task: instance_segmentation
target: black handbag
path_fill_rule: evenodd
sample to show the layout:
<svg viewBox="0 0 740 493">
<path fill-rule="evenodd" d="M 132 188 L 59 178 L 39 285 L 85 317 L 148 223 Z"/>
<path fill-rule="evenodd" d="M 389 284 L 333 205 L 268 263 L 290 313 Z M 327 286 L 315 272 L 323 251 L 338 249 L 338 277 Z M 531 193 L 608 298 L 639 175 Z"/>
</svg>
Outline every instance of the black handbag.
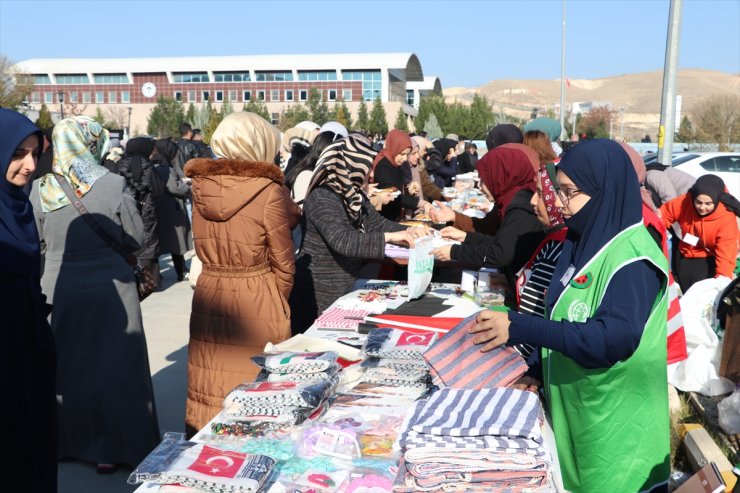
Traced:
<svg viewBox="0 0 740 493">
<path fill-rule="evenodd" d="M 54 173 L 55 179 L 71 203 L 80 215 L 86 222 L 98 235 L 102 239 L 112 248 L 123 257 L 128 264 L 133 267 L 136 282 L 139 300 L 143 300 L 156 290 L 157 283 L 148 269 L 143 268 L 138 262 L 137 258 L 100 226 L 97 222 L 74 193 L 68 182 L 64 178 Z"/>
</svg>

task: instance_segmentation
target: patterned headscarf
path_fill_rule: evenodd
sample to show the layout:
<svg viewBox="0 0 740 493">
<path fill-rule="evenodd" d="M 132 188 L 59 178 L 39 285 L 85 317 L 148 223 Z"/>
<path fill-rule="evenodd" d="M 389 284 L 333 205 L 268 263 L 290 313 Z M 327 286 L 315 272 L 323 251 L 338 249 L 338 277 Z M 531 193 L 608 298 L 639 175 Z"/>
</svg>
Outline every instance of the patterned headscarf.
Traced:
<svg viewBox="0 0 740 493">
<path fill-rule="evenodd" d="M 109 132 L 97 122 L 87 116 L 75 116 L 63 120 L 55 125 L 52 136 L 53 146 L 53 157 L 52 168 L 53 174 L 61 176 L 70 184 L 77 197 L 82 197 L 89 192 L 97 179 L 109 172 L 101 163 L 110 146 Z M 52 174 L 48 174 L 41 178 L 39 188 L 41 205 L 43 212 L 50 212 L 68 206 L 70 202 Z"/>
<path fill-rule="evenodd" d="M 285 131 L 282 140 L 282 148 L 285 152 L 290 153 L 294 144 L 298 144 L 310 149 L 318 133 L 312 130 L 309 130 L 296 126 Z"/>
<path fill-rule="evenodd" d="M 563 216 L 561 210 L 555 205 L 556 193 L 556 188 L 554 183 L 555 179 L 556 167 L 551 163 L 546 164 L 541 164 L 538 173 L 538 178 L 540 179 L 543 193 L 542 198 L 546 206 L 549 223 L 548 227 L 553 227 L 563 223 Z"/>
<path fill-rule="evenodd" d="M 327 146 L 320 156 L 308 187 L 307 196 L 317 187 L 326 186 L 341 196 L 345 210 L 355 226 L 364 232 L 364 226 L 361 213 L 364 194 L 362 189 L 376 153 L 367 140 L 351 134 L 349 137 L 342 139 Z"/>
<path fill-rule="evenodd" d="M 279 129 L 257 114 L 248 112 L 236 112 L 226 116 L 216 129 L 211 138 L 212 149 L 218 157 L 231 159 L 270 163 L 274 162 L 276 156 L 279 149 L 281 139 Z"/>
</svg>

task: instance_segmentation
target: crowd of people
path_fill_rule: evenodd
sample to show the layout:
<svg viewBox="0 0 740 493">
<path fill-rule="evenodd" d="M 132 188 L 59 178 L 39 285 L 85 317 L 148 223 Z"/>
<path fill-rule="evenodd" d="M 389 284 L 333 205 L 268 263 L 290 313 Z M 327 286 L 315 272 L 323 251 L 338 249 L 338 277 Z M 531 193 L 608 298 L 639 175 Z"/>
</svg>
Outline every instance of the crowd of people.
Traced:
<svg viewBox="0 0 740 493">
<path fill-rule="evenodd" d="M 249 357 L 306 330 L 322 311 L 350 289 L 366 262 L 383 259 L 386 242 L 410 246 L 434 230 L 424 226 L 404 226 L 401 221 L 422 213 L 446 225 L 439 234 L 458 243 L 432 251 L 437 260 L 500 269 L 516 297 L 509 312 L 482 311 L 475 329 L 482 352 L 509 343 L 527 357 L 530 370 L 515 386 L 544 392 L 553 423 L 564 482 L 570 491 L 661 491 L 669 476 L 666 362 L 666 323 L 671 270 L 683 292 L 706 277 L 733 277 L 737 258 L 739 204 L 716 175 L 695 179 L 664 165 L 647 166 L 630 146 L 604 138 L 581 142 L 562 152 L 558 122 L 539 118 L 520 128 L 511 124 L 496 125 L 486 137 L 487 151 L 480 159 L 475 145 L 452 134 L 432 141 L 424 136 L 391 129 L 380 148 L 365 135 L 331 121 L 322 126 L 306 121 L 284 132 L 254 113 L 236 112 L 223 119 L 206 146 L 187 122 L 181 125 L 179 140 L 137 136 L 120 145 L 95 120 L 79 115 L 60 121 L 46 137 L 23 115 L 0 108 L 0 246 L 4 261 L 0 276 L 1 303 L 10 317 L 2 378 L 22 403 L 11 411 L 18 420 L 44 421 L 42 430 L 10 429 L 21 448 L 13 465 L 41 491 L 55 491 L 57 459 L 71 458 L 94 463 L 102 474 L 139 463 L 160 441 L 135 271 L 119 251 L 134 253 L 139 266 L 159 278 L 161 255 L 170 254 L 178 282 L 188 276 L 184 254 L 193 248 L 202 265 L 191 307 L 185 430 L 191 437 L 221 409 L 224 396 L 239 383 L 253 380 L 258 370 Z M 443 188 L 453 184 L 457 174 L 474 172 L 494 207 L 484 218 L 471 218 L 446 206 Z M 38 456 L 41 449 L 48 454 L 31 464 L 23 457 Z"/>
</svg>

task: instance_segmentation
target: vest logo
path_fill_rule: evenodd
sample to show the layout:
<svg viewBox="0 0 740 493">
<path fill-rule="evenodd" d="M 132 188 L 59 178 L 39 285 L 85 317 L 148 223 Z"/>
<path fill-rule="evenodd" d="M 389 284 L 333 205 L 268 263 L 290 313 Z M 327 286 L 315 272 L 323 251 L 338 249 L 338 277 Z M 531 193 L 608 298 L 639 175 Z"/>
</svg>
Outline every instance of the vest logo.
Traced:
<svg viewBox="0 0 740 493">
<path fill-rule="evenodd" d="M 590 309 L 588 305 L 581 300 L 573 300 L 568 308 L 568 320 L 572 322 L 577 322 L 582 323 L 586 321 L 590 314 Z"/>
</svg>

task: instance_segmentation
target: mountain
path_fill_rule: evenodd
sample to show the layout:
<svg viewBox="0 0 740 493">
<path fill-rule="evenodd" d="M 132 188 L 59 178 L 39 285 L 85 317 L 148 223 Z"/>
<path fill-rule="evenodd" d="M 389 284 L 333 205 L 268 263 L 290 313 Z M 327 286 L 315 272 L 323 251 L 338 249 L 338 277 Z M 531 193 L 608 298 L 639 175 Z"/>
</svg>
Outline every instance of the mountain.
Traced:
<svg viewBox="0 0 740 493">
<path fill-rule="evenodd" d="M 626 74 L 598 79 L 572 79 L 566 90 L 566 104 L 569 109 L 572 102 L 587 102 L 591 101 L 610 102 L 613 109 L 624 108 L 624 138 L 640 137 L 647 133 L 655 137 L 659 125 L 663 74 L 662 70 L 644 73 Z M 532 109 L 538 107 L 540 117 L 549 109 L 553 109 L 557 115 L 560 98 L 560 79 L 550 80 L 493 80 L 479 87 L 473 88 L 453 87 L 444 89 L 445 98 L 449 102 L 456 100 L 468 104 L 476 93 L 485 96 L 493 105 L 495 111 L 520 118 L 529 119 Z M 685 69 L 678 72 L 676 93 L 682 96 L 681 117 L 690 113 L 705 98 L 719 94 L 740 95 L 740 75 L 701 69 Z M 620 123 L 618 118 L 614 123 L 617 130 Z"/>
</svg>

